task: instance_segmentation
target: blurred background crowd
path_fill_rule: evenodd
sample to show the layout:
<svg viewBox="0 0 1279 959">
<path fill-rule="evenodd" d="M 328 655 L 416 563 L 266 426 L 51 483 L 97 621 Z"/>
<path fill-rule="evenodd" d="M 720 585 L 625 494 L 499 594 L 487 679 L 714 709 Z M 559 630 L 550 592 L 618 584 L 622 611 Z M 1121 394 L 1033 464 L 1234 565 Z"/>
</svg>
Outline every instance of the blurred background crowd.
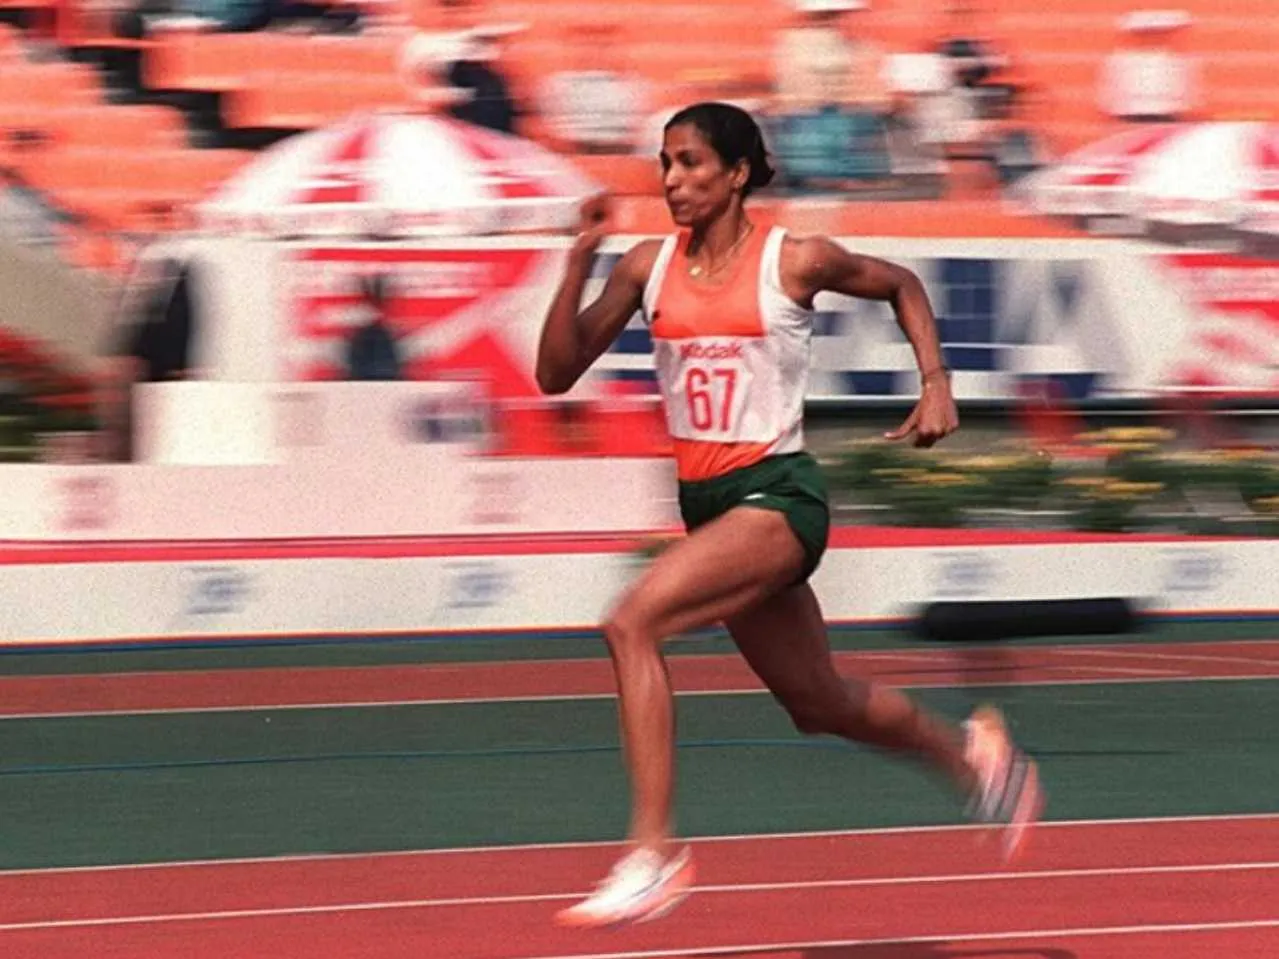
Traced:
<svg viewBox="0 0 1279 959">
<path fill-rule="evenodd" d="M 5 230 L 18 231 L 19 210 L 39 210 L 24 231 L 60 245 L 73 263 L 118 269 L 152 233 L 188 226 L 190 202 L 229 176 L 261 147 L 359 109 L 401 106 L 440 111 L 550 145 L 623 197 L 654 198 L 660 191 L 653 157 L 664 119 L 676 107 L 702 98 L 736 101 L 765 118 L 782 173 L 774 192 L 795 196 L 835 192 L 842 198 L 968 201 L 970 213 L 998 226 L 999 197 L 1032 170 L 1128 125 L 1175 120 L 1264 120 L 1279 112 L 1279 87 L 1269 75 L 1279 24 L 1268 0 L 1192 0 L 1175 9 L 1134 9 L 1130 0 L 783 0 L 640 0 L 622 5 L 538 0 L 4 0 L 0 5 L 0 162 L 5 184 Z M 897 232 L 926 232 L 946 214 L 932 205 L 899 208 Z M 109 161 L 85 155 L 109 150 Z"/>
</svg>

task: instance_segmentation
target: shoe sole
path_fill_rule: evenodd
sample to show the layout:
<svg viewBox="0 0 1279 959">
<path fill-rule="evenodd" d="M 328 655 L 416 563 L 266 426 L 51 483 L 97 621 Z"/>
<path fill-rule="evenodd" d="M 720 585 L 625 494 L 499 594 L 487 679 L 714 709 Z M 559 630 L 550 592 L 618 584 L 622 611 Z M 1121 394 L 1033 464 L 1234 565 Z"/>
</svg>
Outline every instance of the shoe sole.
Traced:
<svg viewBox="0 0 1279 959">
<path fill-rule="evenodd" d="M 1005 827 L 1003 850 L 1005 861 L 1010 863 L 1021 858 L 1026 852 L 1033 832 L 1040 820 L 1046 805 L 1046 800 L 1036 763 L 1026 758 L 1028 765 L 1022 794 L 1009 822 Z"/>
<path fill-rule="evenodd" d="M 1046 799 L 1038 770 L 1038 764 L 1019 750 L 1014 743 L 1001 712 L 991 707 L 982 707 L 974 713 L 972 720 L 982 731 L 983 735 L 998 739 L 1008 752 L 1007 763 L 1024 763 L 1023 779 L 1016 804 L 1009 813 L 1005 822 L 991 822 L 1002 831 L 1002 850 L 1004 861 L 1010 863 L 1022 857 L 1029 843 L 1030 835 L 1040 819 L 1046 805 Z"/>
<path fill-rule="evenodd" d="M 618 927 L 629 924 L 637 924 L 654 920 L 669 914 L 691 894 L 695 875 L 691 859 L 661 883 L 661 896 L 656 898 L 651 905 L 640 905 L 619 915 L 603 917 L 573 915 L 571 908 L 555 915 L 556 924 L 566 928 L 587 929 L 601 929 Z"/>
<path fill-rule="evenodd" d="M 683 902 L 691 894 L 694 881 L 694 870 L 691 861 L 680 868 L 676 874 L 668 881 L 673 887 L 657 905 L 633 917 L 631 921 L 638 924 L 661 918 L 669 914 Z"/>
</svg>

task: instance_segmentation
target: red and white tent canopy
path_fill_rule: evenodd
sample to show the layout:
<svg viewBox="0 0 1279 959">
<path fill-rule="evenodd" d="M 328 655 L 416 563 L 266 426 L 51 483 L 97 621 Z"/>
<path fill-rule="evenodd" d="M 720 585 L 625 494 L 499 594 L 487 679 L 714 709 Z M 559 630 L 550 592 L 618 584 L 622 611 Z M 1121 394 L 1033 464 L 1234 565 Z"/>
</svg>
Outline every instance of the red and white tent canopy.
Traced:
<svg viewBox="0 0 1279 959">
<path fill-rule="evenodd" d="M 580 202 L 601 189 L 565 159 L 533 143 L 437 115 L 389 113 L 358 114 L 330 127 L 298 135 L 275 145 L 234 177 L 199 208 L 200 226 L 219 232 L 280 237 L 327 236 L 430 237 L 561 230 L 575 226 Z"/>
<path fill-rule="evenodd" d="M 1073 153 L 1057 164 L 1024 179 L 1016 192 L 1033 212 L 1049 215 L 1081 217 L 1116 217 L 1181 225 L 1216 225 L 1243 227 L 1279 212 L 1279 123 L 1251 122 L 1217 122 L 1198 124 L 1165 124 L 1133 128 Z"/>
</svg>

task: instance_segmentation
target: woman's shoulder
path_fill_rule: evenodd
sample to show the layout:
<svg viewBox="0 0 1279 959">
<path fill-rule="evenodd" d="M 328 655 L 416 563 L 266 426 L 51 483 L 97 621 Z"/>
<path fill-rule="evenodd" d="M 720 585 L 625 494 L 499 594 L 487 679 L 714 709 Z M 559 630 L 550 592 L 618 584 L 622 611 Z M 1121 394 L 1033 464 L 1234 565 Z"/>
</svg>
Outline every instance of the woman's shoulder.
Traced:
<svg viewBox="0 0 1279 959">
<path fill-rule="evenodd" d="M 654 268 L 664 245 L 671 237 L 648 237 L 640 240 L 630 247 L 622 256 L 616 268 L 624 272 L 628 277 L 642 285 L 646 283 Z"/>
<path fill-rule="evenodd" d="M 830 237 L 824 234 L 802 234 L 798 235 L 788 232 L 784 237 L 781 250 L 781 268 L 784 274 L 801 277 L 819 274 L 830 261 L 844 251 L 843 247 Z"/>
</svg>

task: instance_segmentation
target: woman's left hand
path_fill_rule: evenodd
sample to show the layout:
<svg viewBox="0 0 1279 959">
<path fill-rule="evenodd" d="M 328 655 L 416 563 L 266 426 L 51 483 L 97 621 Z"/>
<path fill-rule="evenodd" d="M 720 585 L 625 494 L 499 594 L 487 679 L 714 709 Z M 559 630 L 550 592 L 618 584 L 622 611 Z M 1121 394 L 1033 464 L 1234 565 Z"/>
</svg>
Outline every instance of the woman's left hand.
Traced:
<svg viewBox="0 0 1279 959">
<path fill-rule="evenodd" d="M 900 440 L 914 434 L 913 446 L 927 448 L 954 432 L 959 426 L 958 410 L 948 382 L 942 379 L 927 382 L 915 407 L 900 427 L 884 434 L 887 440 Z"/>
</svg>

